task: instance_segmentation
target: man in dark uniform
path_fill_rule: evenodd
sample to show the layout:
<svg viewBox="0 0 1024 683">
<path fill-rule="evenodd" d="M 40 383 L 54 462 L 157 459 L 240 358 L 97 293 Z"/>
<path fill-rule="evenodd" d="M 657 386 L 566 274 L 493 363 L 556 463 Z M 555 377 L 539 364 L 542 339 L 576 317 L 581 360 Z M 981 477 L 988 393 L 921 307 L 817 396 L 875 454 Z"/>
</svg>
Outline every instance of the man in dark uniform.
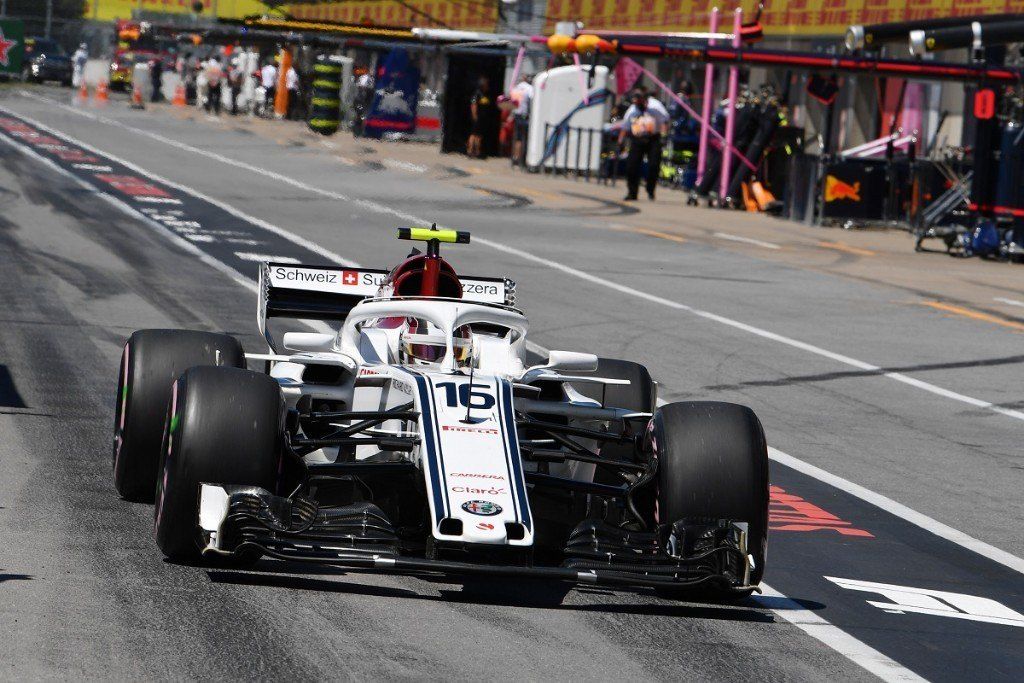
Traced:
<svg viewBox="0 0 1024 683">
<path fill-rule="evenodd" d="M 478 87 L 470 102 L 471 126 L 470 133 L 467 144 L 467 157 L 485 158 L 490 136 L 493 132 L 497 111 L 496 101 L 489 91 L 489 80 L 485 77 L 480 77 Z"/>
<path fill-rule="evenodd" d="M 668 127 L 668 116 L 662 107 L 651 107 L 646 93 L 639 90 L 633 93 L 631 105 L 623 116 L 619 139 L 620 146 L 628 135 L 629 141 L 629 149 L 626 166 L 626 173 L 628 192 L 623 201 L 635 201 L 638 197 L 641 169 L 645 156 L 647 160 L 646 189 L 649 198 L 653 201 L 658 180 L 661 161 L 662 137 Z"/>
</svg>

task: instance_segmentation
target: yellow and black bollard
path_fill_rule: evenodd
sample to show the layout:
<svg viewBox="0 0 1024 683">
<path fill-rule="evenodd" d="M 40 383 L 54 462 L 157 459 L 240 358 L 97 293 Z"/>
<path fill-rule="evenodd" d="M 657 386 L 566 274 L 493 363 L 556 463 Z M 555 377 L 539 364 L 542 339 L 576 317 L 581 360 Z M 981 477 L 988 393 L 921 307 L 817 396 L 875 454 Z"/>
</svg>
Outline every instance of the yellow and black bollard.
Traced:
<svg viewBox="0 0 1024 683">
<path fill-rule="evenodd" d="M 314 80 L 312 84 L 312 97 L 308 125 L 311 130 L 324 135 L 331 135 L 338 131 L 340 118 L 340 99 L 342 66 L 331 62 L 329 57 L 325 55 L 319 55 L 314 66 Z"/>
</svg>

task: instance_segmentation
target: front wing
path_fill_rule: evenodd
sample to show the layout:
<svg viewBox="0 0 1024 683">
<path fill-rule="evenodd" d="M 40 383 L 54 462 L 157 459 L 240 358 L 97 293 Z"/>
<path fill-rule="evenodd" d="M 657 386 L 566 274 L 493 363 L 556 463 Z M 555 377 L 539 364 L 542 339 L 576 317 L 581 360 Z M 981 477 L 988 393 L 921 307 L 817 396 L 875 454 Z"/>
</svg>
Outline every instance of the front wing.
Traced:
<svg viewBox="0 0 1024 683">
<path fill-rule="evenodd" d="M 747 524 L 725 520 L 680 520 L 665 529 L 660 540 L 657 533 L 627 532 L 589 519 L 576 528 L 566 544 L 566 561 L 560 566 L 534 566 L 526 554 L 515 564 L 495 563 L 493 556 L 481 556 L 479 562 L 443 560 L 430 547 L 424 557 L 406 555 L 386 516 L 370 502 L 337 508 L 319 508 L 313 500 L 283 498 L 256 487 L 201 484 L 199 522 L 205 556 L 229 556 L 253 550 L 277 559 L 413 574 L 431 573 L 501 577 L 529 577 L 583 584 L 677 588 L 698 587 L 743 594 L 757 589 L 749 583 L 753 561 L 747 550 Z"/>
</svg>

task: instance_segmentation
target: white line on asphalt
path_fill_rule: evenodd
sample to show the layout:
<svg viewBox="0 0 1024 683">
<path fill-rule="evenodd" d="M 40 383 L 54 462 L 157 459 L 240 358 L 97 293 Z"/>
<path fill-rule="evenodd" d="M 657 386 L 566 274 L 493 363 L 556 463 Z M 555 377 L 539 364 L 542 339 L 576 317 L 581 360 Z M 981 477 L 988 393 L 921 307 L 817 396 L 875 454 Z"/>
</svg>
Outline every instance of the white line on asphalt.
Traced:
<svg viewBox="0 0 1024 683">
<path fill-rule="evenodd" d="M 710 320 L 777 342 L 854 367 L 861 370 L 894 380 L 927 392 L 1024 421 L 1024 412 L 1005 408 L 986 401 L 955 392 L 901 373 L 884 371 L 881 367 L 804 342 L 726 317 L 624 285 L 533 254 L 525 251 L 486 239 L 473 237 L 476 242 L 568 274 L 591 283 L 660 305 L 689 313 Z"/>
<path fill-rule="evenodd" d="M 768 452 L 770 459 L 783 465 L 840 490 L 955 544 L 1020 573 L 1024 574 L 1024 559 L 984 542 L 887 497 L 770 446 Z M 659 397 L 656 402 L 659 407 L 668 403 Z M 547 352 L 541 346 L 536 352 Z"/>
<path fill-rule="evenodd" d="M 924 681 L 924 679 L 882 653 L 878 651 L 809 610 L 790 598 L 785 596 L 762 582 L 761 586 L 764 597 L 753 597 L 754 601 L 772 610 L 775 614 L 881 679 L 885 681 Z"/>
<path fill-rule="evenodd" d="M 199 191 L 172 181 L 140 167 L 133 163 L 102 151 L 61 131 L 55 129 L 27 116 L 22 115 L 0 106 L 0 110 L 10 115 L 19 117 L 44 131 L 57 135 L 89 151 L 109 158 L 123 165 L 137 173 L 179 190 L 211 204 L 235 216 L 278 235 L 340 265 L 351 267 L 360 267 L 355 263 L 307 239 L 264 220 L 243 212 L 233 206 L 204 194 Z M 136 131 L 139 129 L 122 126 L 113 120 L 94 116 L 67 106 L 68 110 L 99 120 L 105 123 Z M 49 102 L 55 101 L 22 91 L 24 95 Z"/>
<path fill-rule="evenodd" d="M 425 166 L 424 166 L 410 162 L 394 159 L 384 159 L 380 162 L 385 166 L 389 168 L 415 173 L 424 173 L 429 169 Z"/>
<path fill-rule="evenodd" d="M 235 256 L 242 260 L 257 262 L 271 262 L 295 264 L 300 264 L 299 260 L 293 257 L 275 255 L 252 252 L 235 252 Z"/>
<path fill-rule="evenodd" d="M 483 238 L 473 238 L 476 242 L 571 275 L 580 279 L 655 303 L 686 312 L 867 371 L 872 372 L 928 392 L 982 408 L 986 408 L 1013 418 L 1024 420 L 1024 413 L 1007 409 L 924 382 L 900 373 L 884 372 L 880 367 L 728 318 L 613 282 L 522 250 Z M 1019 572 L 1024 573 L 1024 560 L 962 533 L 890 499 L 772 448 L 773 459 L 815 478 L 841 489 L 938 535 Z M 166 143 L 248 169 L 260 174 L 275 177 L 300 189 L 348 202 L 356 202 L 377 213 L 387 213 L 412 222 L 423 223 L 422 219 L 368 200 L 355 200 L 343 195 L 305 184 L 277 173 L 256 167 L 161 136 L 113 122 L 121 127 L 151 137 L 156 136 Z M 40 127 L 81 145 L 69 136 L 40 125 Z M 127 163 L 110 154 L 85 146 L 116 161 Z M 159 180 L 156 176 L 134 166 L 136 171 Z M 54 100 L 32 96 L 58 105 Z M 59 105 L 71 111 L 80 112 L 65 105 Z M 26 121 L 35 124 L 30 118 L 22 116 Z"/>
<path fill-rule="evenodd" d="M 919 680 L 914 674 L 887 657 L 768 586 L 762 583 L 761 587 L 769 595 L 787 601 L 787 608 L 771 608 L 773 612 L 858 665 L 886 680 Z M 30 148 L 0 136 L 3 141 L 38 160 L 87 189 L 96 193 L 102 198 L 126 213 L 138 218 L 162 235 L 251 291 L 256 291 L 256 283 L 209 255 L 120 199 L 99 190 Z M 819 478 L 824 475 L 862 490 L 862 488 L 810 465 L 772 449 L 775 460 L 781 455 L 807 469 L 805 473 L 816 471 L 821 474 L 810 474 Z M 130 167 L 131 165 L 110 155 L 78 142 L 65 135 L 22 116 L 26 120 L 99 154 L 103 154 Z M 536 343 L 528 342 L 528 349 L 543 356 L 549 351 Z M 137 169 L 143 174 L 155 179 L 156 175 Z M 193 192 L 186 188 L 168 182 L 183 191 Z M 665 401 L 659 400 L 659 405 L 663 405 Z M 903 507 L 891 500 L 895 506 Z"/>
<path fill-rule="evenodd" d="M 257 293 L 258 287 L 255 281 L 195 246 L 192 242 L 179 235 L 130 204 L 108 193 L 98 189 L 48 158 L 43 156 L 27 145 L 16 142 L 1 134 L 0 141 L 47 166 L 59 174 L 68 178 L 83 188 L 93 193 L 130 217 L 137 219 L 163 237 L 248 290 Z M 93 152 L 117 160 L 112 155 L 106 154 L 57 131 L 46 127 L 26 117 L 20 117 L 50 132 Z M 302 323 L 318 332 L 333 333 L 337 331 L 322 321 L 302 320 Z M 200 194 L 185 187 L 167 183 L 184 192 L 191 192 L 200 198 L 205 198 Z M 337 257 L 338 263 L 352 267 L 360 267 L 354 262 Z M 231 212 L 246 220 L 255 220 L 232 208 Z M 0 111 L 19 116 L 2 107 Z M 156 181 L 156 175 L 143 173 Z M 331 254 L 328 250 L 315 251 Z"/>
<path fill-rule="evenodd" d="M 141 220 L 145 224 L 176 245 L 227 276 L 237 283 L 254 292 L 257 292 L 257 283 L 229 266 L 203 251 L 187 240 L 176 234 L 166 227 L 117 197 L 98 189 L 84 180 L 24 144 L 19 143 L 0 134 L 0 142 L 7 144 L 16 150 L 38 161 L 87 190 L 94 193 L 102 199 L 133 218 Z M 0 111 L 6 111 L 0 106 Z"/>
<path fill-rule="evenodd" d="M 951 527 L 885 496 L 771 447 L 769 447 L 769 455 L 772 460 L 845 492 L 955 544 L 965 548 L 1004 566 L 1024 574 L 1024 559 L 1002 550 Z"/>
<path fill-rule="evenodd" d="M 657 304 L 692 314 L 868 372 L 893 380 L 932 394 L 1024 421 L 1024 412 L 1002 407 L 991 402 L 969 396 L 896 372 L 885 372 L 881 367 L 801 341 L 621 284 L 489 239 L 476 237 L 475 242 L 551 268 L 603 287 Z M 425 224 L 431 221 L 373 201 L 352 197 L 304 183 L 288 176 L 148 131 L 66 105 L 55 100 L 22 90 L 21 95 L 57 106 L 75 114 L 142 135 L 176 148 L 213 159 L 278 181 L 309 192 L 357 206 L 374 213 L 391 215 L 413 223 Z M 110 158 L 121 162 L 139 172 L 178 188 L 182 187 L 107 153 Z M 191 190 L 190 192 L 224 208 L 228 206 Z M 73 142 L 80 144 L 68 136 L 60 133 Z M 31 118 L 21 117 L 35 124 Z M 47 130 L 54 130 L 37 123 Z"/>
<path fill-rule="evenodd" d="M 750 238 L 721 232 L 716 232 L 712 235 L 721 239 L 731 241 L 749 244 L 769 249 L 777 250 L 782 248 L 778 245 L 773 243 Z"/>
<path fill-rule="evenodd" d="M 1024 412 L 1003 407 L 990 402 L 969 396 L 896 372 L 885 372 L 881 367 L 801 341 L 621 284 L 486 238 L 474 238 L 475 242 L 537 263 L 609 289 L 667 307 L 686 312 L 713 321 L 875 374 L 933 394 L 1024 421 Z M 284 175 L 167 137 L 69 106 L 52 99 L 33 94 L 23 90 L 22 95 L 57 106 L 73 113 L 159 141 L 170 146 L 223 162 L 281 182 L 306 191 L 361 207 L 370 212 L 390 215 L 415 223 L 430 223 L 424 219 L 370 200 L 356 198 L 307 184 Z M 180 189 L 181 186 L 139 168 L 112 155 L 106 155 L 143 174 Z M 203 197 L 219 206 L 227 207 L 215 200 Z M 70 141 L 76 142 L 72 137 L 59 133 Z M 32 119 L 22 116 L 25 120 L 35 123 Z M 194 190 L 193 195 L 204 197 Z M 49 131 L 53 129 L 37 124 Z"/>
<path fill-rule="evenodd" d="M 995 301 L 1003 303 L 1020 307 L 1024 307 L 1024 302 L 1012 299 L 1001 297 L 994 297 Z"/>
</svg>

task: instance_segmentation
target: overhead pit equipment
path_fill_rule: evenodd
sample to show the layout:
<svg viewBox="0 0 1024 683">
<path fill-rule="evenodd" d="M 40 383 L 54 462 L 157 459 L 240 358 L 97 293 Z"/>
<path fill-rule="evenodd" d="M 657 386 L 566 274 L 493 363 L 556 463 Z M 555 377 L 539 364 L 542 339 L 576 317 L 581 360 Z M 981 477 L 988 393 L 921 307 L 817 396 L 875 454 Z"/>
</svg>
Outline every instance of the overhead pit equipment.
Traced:
<svg viewBox="0 0 1024 683">
<path fill-rule="evenodd" d="M 886 44 L 906 42 L 911 31 L 924 31 L 964 25 L 969 25 L 973 22 L 988 24 L 1024 20 L 1024 15 L 1017 13 L 999 14 L 935 18 L 910 21 L 865 25 L 853 25 L 848 27 L 845 37 L 845 45 L 848 50 L 874 50 Z"/>
<path fill-rule="evenodd" d="M 1024 42 L 1024 15 L 1006 15 L 1016 17 L 1017 20 L 994 23 L 973 22 L 963 25 L 911 31 L 909 37 L 911 54 L 920 55 L 935 51 L 971 47 L 977 49 L 1014 42 Z"/>
</svg>

